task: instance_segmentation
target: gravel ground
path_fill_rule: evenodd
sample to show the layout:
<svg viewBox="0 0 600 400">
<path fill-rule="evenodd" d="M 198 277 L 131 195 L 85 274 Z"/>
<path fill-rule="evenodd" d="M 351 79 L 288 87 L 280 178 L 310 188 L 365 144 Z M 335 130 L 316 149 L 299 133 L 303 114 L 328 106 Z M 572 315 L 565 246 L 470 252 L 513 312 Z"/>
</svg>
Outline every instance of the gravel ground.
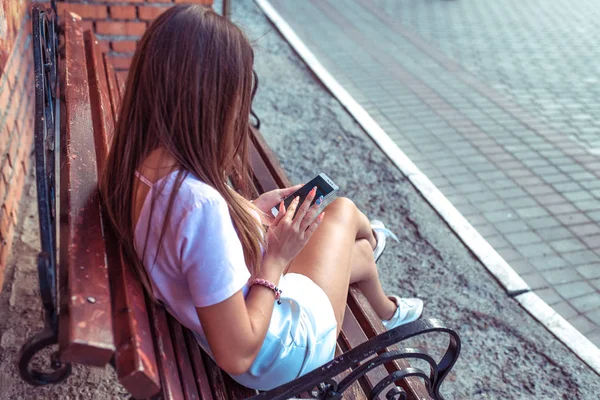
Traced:
<svg viewBox="0 0 600 400">
<path fill-rule="evenodd" d="M 368 216 L 382 219 L 401 237 L 401 244 L 388 247 L 379 267 L 385 289 L 390 293 L 422 297 L 426 303 L 426 317 L 439 317 L 461 334 L 463 345 L 462 356 L 441 389 L 448 399 L 597 399 L 600 392 L 600 379 L 576 357 L 508 297 L 403 176 L 383 155 L 356 123 L 318 82 L 250 0 L 237 0 L 233 9 L 233 19 L 244 27 L 256 45 L 256 68 L 261 80 L 255 107 L 263 122 L 261 130 L 293 182 L 304 182 L 320 172 L 326 172 L 341 188 L 340 194 L 351 198 Z M 30 175 L 21 206 L 21 218 L 0 302 L 0 400 L 27 399 L 115 399 L 127 397 L 110 368 L 103 369 L 76 367 L 73 375 L 62 385 L 34 389 L 19 380 L 15 365 L 19 347 L 27 337 L 41 327 L 41 308 L 37 286 L 35 258 L 39 248 L 34 186 Z M 443 343 L 435 337 L 415 343 L 437 352 Z"/>
</svg>

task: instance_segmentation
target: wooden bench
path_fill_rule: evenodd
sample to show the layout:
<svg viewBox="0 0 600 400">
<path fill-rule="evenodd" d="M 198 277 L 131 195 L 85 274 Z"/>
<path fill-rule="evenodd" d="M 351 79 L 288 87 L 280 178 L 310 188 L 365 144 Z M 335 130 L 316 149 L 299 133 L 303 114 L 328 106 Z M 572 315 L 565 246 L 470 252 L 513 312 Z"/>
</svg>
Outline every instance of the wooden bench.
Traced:
<svg viewBox="0 0 600 400">
<path fill-rule="evenodd" d="M 460 338 L 436 319 L 421 320 L 387 332 L 360 290 L 351 286 L 335 360 L 319 369 L 281 387 L 261 394 L 237 384 L 200 349 L 192 333 L 173 318 L 159 305 L 149 302 L 132 269 L 123 260 L 114 237 L 102 216 L 97 187 L 98 177 L 109 149 L 124 82 L 119 83 L 112 67 L 104 57 L 92 32 L 83 30 L 80 17 L 67 12 L 61 20 L 61 58 L 56 60 L 56 15 L 37 4 L 33 10 L 34 56 L 36 67 L 36 175 L 42 247 L 38 263 L 41 293 L 47 319 L 45 329 L 31 338 L 22 348 L 19 366 L 22 377 L 31 384 L 57 383 L 69 376 L 71 363 L 95 366 L 113 365 L 121 383 L 134 398 L 193 399 L 291 398 L 312 390 L 312 397 L 360 399 L 387 393 L 405 394 L 411 399 L 442 398 L 438 389 L 458 357 L 460 350 Z M 251 157 L 256 194 L 291 185 L 259 132 L 255 130 L 251 145 Z M 449 345 L 440 361 L 436 362 L 425 352 L 414 349 L 398 349 L 395 343 L 429 331 L 449 335 Z M 53 145 L 57 122 L 60 121 L 60 245 L 56 246 L 54 205 L 54 160 L 56 156 Z M 60 350 L 52 357 L 52 372 L 41 372 L 28 365 L 34 354 L 57 342 Z M 424 360 L 429 365 L 427 373 L 408 364 L 407 358 Z M 60 252 L 58 296 L 56 289 L 56 247 Z M 54 83 L 57 69 L 59 80 Z"/>
</svg>

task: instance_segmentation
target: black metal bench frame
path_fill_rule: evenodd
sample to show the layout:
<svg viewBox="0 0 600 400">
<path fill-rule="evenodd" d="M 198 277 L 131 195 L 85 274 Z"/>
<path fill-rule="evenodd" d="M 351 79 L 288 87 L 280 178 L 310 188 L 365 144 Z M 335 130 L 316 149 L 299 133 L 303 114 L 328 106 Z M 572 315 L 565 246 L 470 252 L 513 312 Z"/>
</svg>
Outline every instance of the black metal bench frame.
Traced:
<svg viewBox="0 0 600 400">
<path fill-rule="evenodd" d="M 59 114 L 58 59 L 59 42 L 58 17 L 55 0 L 51 0 L 51 8 L 47 9 L 40 5 L 34 6 L 32 12 L 34 60 L 35 66 L 35 145 L 36 179 L 40 232 L 41 250 L 38 256 L 38 265 L 40 292 L 45 314 L 45 328 L 30 338 L 22 347 L 19 358 L 19 372 L 24 380 L 33 385 L 44 385 L 62 382 L 71 374 L 71 365 L 60 361 L 58 352 L 53 353 L 50 360 L 50 372 L 33 369 L 29 365 L 34 356 L 50 346 L 58 344 L 58 310 L 56 216 L 56 176 L 55 165 L 57 154 L 55 143 L 57 139 Z M 459 356 L 461 344 L 458 334 L 436 319 L 423 319 L 383 333 L 355 347 L 314 371 L 285 385 L 251 398 L 256 399 L 285 399 L 308 393 L 312 398 L 327 399 L 341 399 L 345 390 L 358 379 L 376 367 L 400 359 L 419 359 L 425 361 L 430 367 L 428 372 L 412 367 L 392 372 L 372 389 L 369 398 L 376 398 L 387 388 L 386 399 L 406 399 L 408 394 L 393 383 L 412 375 L 422 379 L 431 397 L 441 400 L 440 386 Z M 398 349 L 395 345 L 409 338 L 432 332 L 448 334 L 449 344 L 441 360 L 437 362 L 424 351 L 412 348 Z"/>
</svg>

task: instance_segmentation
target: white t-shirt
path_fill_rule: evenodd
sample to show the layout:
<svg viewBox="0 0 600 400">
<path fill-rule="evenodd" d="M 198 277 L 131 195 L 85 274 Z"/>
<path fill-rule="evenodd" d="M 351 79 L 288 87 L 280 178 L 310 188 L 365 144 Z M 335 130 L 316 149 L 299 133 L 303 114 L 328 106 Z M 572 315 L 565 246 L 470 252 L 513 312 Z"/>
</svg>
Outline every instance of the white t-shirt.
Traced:
<svg viewBox="0 0 600 400">
<path fill-rule="evenodd" d="M 158 256 L 156 254 L 170 196 L 178 173 L 174 172 L 163 178 L 152 186 L 146 198 L 136 226 L 134 242 L 137 254 L 141 258 L 151 280 L 155 297 L 166 305 L 168 311 L 184 325 L 196 332 L 204 349 L 210 353 L 206 339 L 196 311 L 196 307 L 204 307 L 220 303 L 242 289 L 245 298 L 249 290 L 248 281 L 251 275 L 246 265 L 242 247 L 231 219 L 226 201 L 215 189 L 189 174 L 184 180 L 174 200 Z"/>
</svg>

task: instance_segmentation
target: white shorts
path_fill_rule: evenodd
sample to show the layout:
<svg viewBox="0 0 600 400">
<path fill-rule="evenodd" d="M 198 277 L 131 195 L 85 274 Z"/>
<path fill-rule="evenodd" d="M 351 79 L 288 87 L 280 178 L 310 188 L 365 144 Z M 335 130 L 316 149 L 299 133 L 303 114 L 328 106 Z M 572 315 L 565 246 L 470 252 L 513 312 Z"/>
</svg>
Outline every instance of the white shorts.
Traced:
<svg viewBox="0 0 600 400">
<path fill-rule="evenodd" d="M 335 352 L 337 336 L 337 324 L 331 302 L 323 290 L 309 278 L 301 274 L 289 273 L 281 278 L 279 287 L 282 291 L 281 297 L 282 305 L 275 304 L 273 314 L 264 343 L 250 369 L 246 373 L 232 377 L 244 386 L 260 390 L 268 390 L 293 380 L 332 360 Z"/>
</svg>

